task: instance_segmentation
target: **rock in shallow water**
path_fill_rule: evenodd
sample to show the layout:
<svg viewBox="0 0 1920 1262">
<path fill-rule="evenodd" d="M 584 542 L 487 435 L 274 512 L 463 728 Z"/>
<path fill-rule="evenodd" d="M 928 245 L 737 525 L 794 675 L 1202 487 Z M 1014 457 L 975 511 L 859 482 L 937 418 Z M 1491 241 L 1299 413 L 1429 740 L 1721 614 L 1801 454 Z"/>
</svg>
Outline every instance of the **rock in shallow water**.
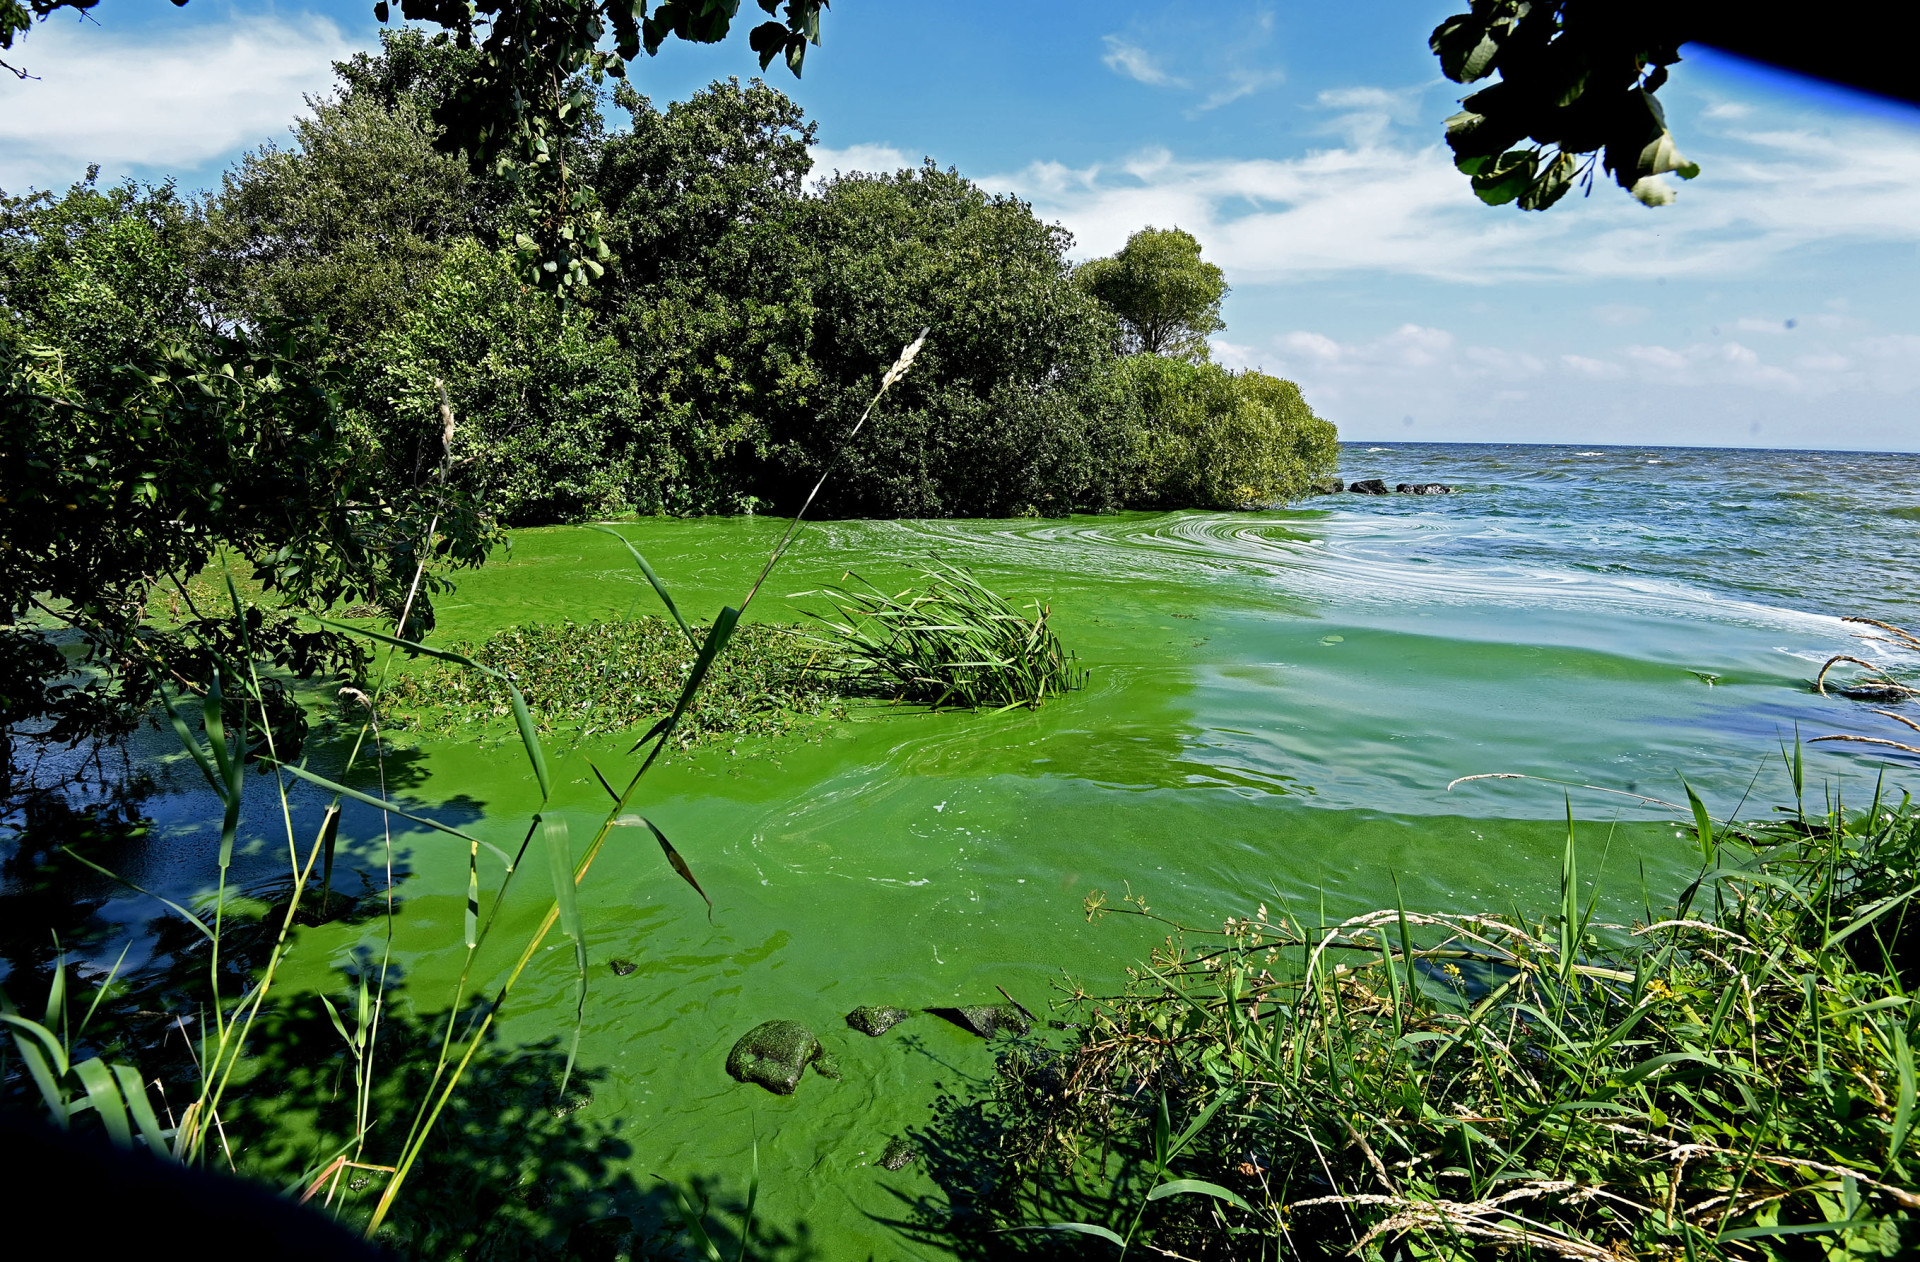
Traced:
<svg viewBox="0 0 1920 1262">
<path fill-rule="evenodd" d="M 1001 1004 L 927 1009 L 932 1013 L 955 1023 L 984 1038 L 990 1038 L 1004 1031 L 1025 1035 L 1031 1028 L 1031 1019 L 1024 1011 L 1012 1004 Z"/>
<path fill-rule="evenodd" d="M 1352 482 L 1347 488 L 1348 493 L 1378 495 L 1385 495 L 1390 493 L 1382 479 L 1376 478 Z"/>
<path fill-rule="evenodd" d="M 902 1138 L 897 1136 L 890 1139 L 878 1163 L 883 1168 L 889 1171 L 897 1171 L 902 1169 L 913 1161 L 917 1155 L 914 1149 Z"/>
<path fill-rule="evenodd" d="M 775 1020 L 760 1024 L 738 1040 L 730 1052 L 726 1066 L 728 1073 L 740 1081 L 756 1083 L 777 1094 L 791 1095 L 809 1064 L 825 1077 L 838 1078 L 838 1070 L 813 1032 L 797 1021 Z"/>
<path fill-rule="evenodd" d="M 860 1006 L 845 1015 L 847 1026 L 871 1037 L 877 1037 L 913 1014 L 896 1006 Z"/>
</svg>

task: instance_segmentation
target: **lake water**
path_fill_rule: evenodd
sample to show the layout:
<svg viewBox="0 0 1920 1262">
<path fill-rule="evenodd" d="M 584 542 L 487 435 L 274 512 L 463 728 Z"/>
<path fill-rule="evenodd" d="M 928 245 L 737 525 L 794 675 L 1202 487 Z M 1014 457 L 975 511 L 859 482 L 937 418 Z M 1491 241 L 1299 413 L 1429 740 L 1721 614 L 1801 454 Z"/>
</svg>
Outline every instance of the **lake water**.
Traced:
<svg viewBox="0 0 1920 1262">
<path fill-rule="evenodd" d="M 919 1164 L 891 1174 L 874 1165 L 888 1138 L 925 1125 L 931 1103 L 990 1074 L 989 1047 L 925 1016 L 873 1041 L 845 1029 L 840 1016 L 856 1005 L 996 1002 L 998 986 L 1039 1010 L 1066 974 L 1111 988 L 1166 930 L 1147 921 L 1084 916 L 1087 895 L 1135 893 L 1168 917 L 1203 926 L 1265 906 L 1337 915 L 1386 904 L 1455 909 L 1535 904 L 1556 889 L 1569 804 L 1601 900 L 1625 911 L 1687 879 L 1696 851 L 1644 797 L 1683 801 L 1682 774 L 1720 815 L 1789 800 L 1779 749 L 1799 734 L 1912 735 L 1864 705 L 1812 693 L 1808 681 L 1833 653 L 1898 661 L 1844 615 L 1920 623 L 1920 456 L 1508 446 L 1348 445 L 1344 476 L 1453 483 L 1452 497 L 1323 497 L 1282 512 L 1131 514 L 1058 520 L 838 522 L 810 526 L 753 616 L 793 621 L 791 594 L 854 571 L 902 587 L 925 557 L 964 565 L 1017 602 L 1045 598 L 1091 676 L 1087 689 L 1030 714 L 871 714 L 819 736 L 676 757 L 649 779 L 638 806 L 674 838 L 716 903 L 711 920 L 648 840 L 621 829 L 581 893 L 594 974 L 579 1062 L 598 1078 L 580 1124 L 619 1134 L 634 1179 L 710 1177 L 737 1196 L 757 1142 L 768 1221 L 807 1231 L 829 1257 L 936 1256 L 897 1227 L 946 1196 Z M 519 621 L 619 617 L 645 592 L 617 543 L 582 529 L 520 531 L 511 554 L 440 602 L 441 636 L 474 638 Z M 516 746 L 430 741 L 395 760 L 406 798 L 513 848 L 538 800 Z M 466 850 L 411 832 L 398 837 L 407 878 L 395 956 L 411 1003 L 432 1011 L 458 972 Z M 642 521 L 627 529 L 692 617 L 737 601 L 784 522 L 739 520 Z M 845 1076 L 807 1079 L 790 1099 L 731 1082 L 722 1064 L 739 1034 L 773 1016 L 806 1021 L 830 1043 Z M 129 863 L 142 883 L 179 898 L 207 888 L 213 867 L 206 808 L 173 759 L 175 792 L 152 803 L 160 835 Z M 536 1042 L 571 1027 L 571 953 L 557 933 L 523 979 L 501 1022 L 506 1040 Z M 1810 746 L 1810 792 L 1867 796 L 1882 765 L 1911 780 L 1904 754 L 1828 744 Z M 557 755 L 557 798 L 578 839 L 590 834 L 604 806 L 585 760 L 624 766 L 622 742 Z M 342 966 L 380 933 L 378 924 L 308 930 L 291 976 L 296 984 L 338 990 Z M 478 967 L 483 990 L 497 984 L 546 906 L 544 877 L 531 864 Z M 250 780 L 253 872 L 285 867 L 268 781 Z M 356 807 L 345 830 L 360 868 L 377 866 L 378 821 Z M 104 890 L 103 919 L 136 927 L 155 905 Z M 1448 783 L 1481 773 L 1522 773 L 1595 789 L 1511 779 Z M 614 978 L 609 957 L 639 965 Z"/>
</svg>

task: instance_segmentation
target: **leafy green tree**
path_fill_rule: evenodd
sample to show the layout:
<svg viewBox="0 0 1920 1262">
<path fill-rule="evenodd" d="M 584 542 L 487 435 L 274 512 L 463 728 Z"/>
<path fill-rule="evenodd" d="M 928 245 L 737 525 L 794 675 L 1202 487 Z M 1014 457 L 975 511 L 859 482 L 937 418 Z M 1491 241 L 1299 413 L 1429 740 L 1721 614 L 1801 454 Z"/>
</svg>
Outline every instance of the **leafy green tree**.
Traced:
<svg viewBox="0 0 1920 1262">
<path fill-rule="evenodd" d="M 813 317 L 807 352 L 821 382 L 806 406 L 790 406 L 772 417 L 772 444 L 759 481 L 765 497 L 781 507 L 798 501 L 874 390 L 879 369 L 924 326 L 938 330 L 837 470 L 825 496 L 833 513 L 885 516 L 986 515 L 1109 507 L 1123 492 L 1129 438 L 1125 394 L 1111 382 L 1113 320 L 1098 303 L 1073 283 L 1067 231 L 1041 221 L 1018 199 L 985 193 L 965 178 L 928 164 L 886 175 L 840 175 L 794 209 L 793 241 L 806 252 Z"/>
<path fill-rule="evenodd" d="M 1148 226 L 1131 235 L 1125 247 L 1114 256 L 1088 261 L 1077 270 L 1077 281 L 1120 319 L 1126 351 L 1207 359 L 1207 336 L 1225 327 L 1220 317 L 1221 304 L 1229 288 L 1220 268 L 1201 259 L 1201 244 L 1190 234 L 1178 228 L 1163 230 Z"/>
<path fill-rule="evenodd" d="M 453 481 L 506 525 L 540 524 L 661 506 L 660 484 L 676 467 L 672 451 L 643 417 L 631 363 L 615 339 L 594 327 L 589 310 L 524 285 L 514 272 L 511 255 L 468 240 L 455 245 L 399 328 L 375 341 L 370 351 L 379 373 L 369 393 L 379 396 L 365 422 L 376 438 L 392 478 L 403 483 L 419 479 L 441 459 L 441 388 L 448 392 L 455 417 Z"/>
<path fill-rule="evenodd" d="M 223 176 L 223 190 L 206 206 L 204 281 L 220 311 L 252 325 L 287 319 L 323 322 L 345 348 L 363 347 L 380 331 L 394 327 L 438 269 L 451 242 L 486 228 L 481 192 L 463 161 L 434 148 L 435 129 L 424 109 L 406 99 L 390 107 L 369 96 L 350 94 L 345 99 L 313 101 L 313 113 L 296 124 L 296 145 L 291 150 L 268 146 L 247 154 Z"/>
<path fill-rule="evenodd" d="M 751 478 L 768 449 L 767 417 L 809 406 L 819 381 L 808 353 L 812 329 L 811 279 L 793 232 L 814 131 L 795 102 L 762 83 L 727 80 L 660 110 L 622 84 L 615 101 L 633 115 L 632 129 L 607 137 L 596 176 L 616 257 L 595 293 L 606 325 L 630 352 L 646 406 L 664 421 L 679 464 L 663 482 L 663 504 L 674 512 L 737 511 L 754 506 Z"/>
<path fill-rule="evenodd" d="M 1338 459 L 1335 427 L 1314 415 L 1295 384 L 1254 371 L 1235 374 L 1215 364 L 1140 353 L 1122 362 L 1121 373 L 1137 400 L 1141 418 L 1138 434 L 1139 485 L 1132 502 L 1144 507 L 1240 508 L 1276 504 L 1305 495 L 1314 479 L 1333 472 Z"/>
<path fill-rule="evenodd" d="M 451 565 L 478 563 L 494 535 L 468 505 L 427 482 L 420 485 L 385 478 L 342 423 L 330 376 L 314 369 L 318 349 L 298 326 L 218 332 L 198 320 L 186 257 L 193 238 L 172 190 L 125 186 L 102 194 L 87 181 L 57 200 L 46 195 L 0 200 L 0 274 L 6 281 L 0 317 L 0 620 L 0 740 L 10 769 L 17 738 L 64 742 L 126 733 L 145 716 L 161 684 L 205 683 L 217 654 L 238 648 L 299 675 L 357 667 L 360 653 L 348 641 L 260 607 L 226 614 L 194 608 L 185 582 L 222 554 L 241 564 L 281 604 L 312 610 L 345 602 L 375 604 L 396 614 L 423 546 Z M 283 738 L 297 742 L 305 722 L 282 688 L 269 684 L 265 697 Z M 178 616 L 154 617 L 169 594 L 186 602 Z M 75 661 L 43 633 L 62 629 Z"/>
</svg>

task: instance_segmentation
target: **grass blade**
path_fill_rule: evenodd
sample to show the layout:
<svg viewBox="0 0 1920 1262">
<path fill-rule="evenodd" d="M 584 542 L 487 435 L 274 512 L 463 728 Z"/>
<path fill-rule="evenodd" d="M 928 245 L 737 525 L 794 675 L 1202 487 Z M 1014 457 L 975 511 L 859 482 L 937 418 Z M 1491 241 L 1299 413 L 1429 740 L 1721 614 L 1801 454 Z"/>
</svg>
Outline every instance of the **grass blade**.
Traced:
<svg viewBox="0 0 1920 1262">
<path fill-rule="evenodd" d="M 541 821 L 550 879 L 553 886 L 560 928 L 574 943 L 577 980 L 576 1018 L 572 1041 L 566 1065 L 561 1078 L 560 1091 L 564 1093 L 576 1057 L 583 1021 L 588 979 L 587 959 L 578 901 L 569 831 L 564 816 L 543 815 Z"/>
<path fill-rule="evenodd" d="M 114 1143 L 124 1148 L 132 1147 L 132 1134 L 126 1109 L 113 1074 L 102 1060 L 95 1056 L 74 1066 L 74 1073 L 80 1080 L 90 1101 Z"/>
<path fill-rule="evenodd" d="M 148 1098 L 145 1085 L 138 1072 L 132 1066 L 117 1063 L 110 1065 L 145 1146 L 156 1156 L 171 1160 L 172 1155 L 166 1141 L 168 1136 L 161 1126 Z"/>
<path fill-rule="evenodd" d="M 297 777 L 341 795 L 430 828 L 484 847 L 498 856 L 511 872 L 514 866 L 512 859 L 500 848 L 460 829 L 408 811 L 387 800 L 351 788 L 311 772 L 297 765 L 283 763 L 270 759 L 262 759 L 270 764 L 284 769 Z"/>
<path fill-rule="evenodd" d="M 1148 1193 L 1147 1201 L 1155 1201 L 1175 1195 L 1196 1194 L 1209 1196 L 1251 1213 L 1253 1208 L 1237 1194 L 1216 1184 L 1196 1179 L 1179 1179 L 1160 1184 Z"/>
</svg>

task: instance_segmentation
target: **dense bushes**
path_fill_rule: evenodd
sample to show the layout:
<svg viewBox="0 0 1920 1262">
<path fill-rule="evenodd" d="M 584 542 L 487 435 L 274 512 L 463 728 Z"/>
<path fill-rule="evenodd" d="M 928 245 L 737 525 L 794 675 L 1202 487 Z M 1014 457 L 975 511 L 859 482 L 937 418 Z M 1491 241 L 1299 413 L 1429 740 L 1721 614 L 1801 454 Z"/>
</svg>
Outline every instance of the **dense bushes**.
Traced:
<svg viewBox="0 0 1920 1262">
<path fill-rule="evenodd" d="M 1235 375 L 1213 364 L 1142 354 L 1125 359 L 1120 370 L 1139 412 L 1140 503 L 1146 506 L 1232 508 L 1281 502 L 1304 495 L 1313 480 L 1334 471 L 1338 454 L 1335 427 L 1314 415 L 1294 384 L 1253 370 Z"/>
<path fill-rule="evenodd" d="M 1112 507 L 1122 500 L 1126 462 L 1124 401 L 1104 380 L 1112 362 L 1113 317 L 1072 283 L 1068 233 L 1040 221 L 1016 198 L 988 195 L 963 177 L 929 164 L 889 175 L 840 174 L 795 208 L 795 238 L 807 244 L 814 315 L 810 351 L 820 382 L 817 404 L 783 415 L 763 478 L 775 503 L 797 499 L 864 406 L 892 355 L 922 327 L 935 329 L 910 376 L 878 412 L 828 488 L 828 512 L 883 516 L 983 515 Z"/>
<path fill-rule="evenodd" d="M 377 398 L 362 400 L 390 464 L 412 470 L 430 468 L 440 456 L 440 387 L 444 383 L 457 418 L 454 460 L 464 483 L 504 522 L 512 525 L 568 520 L 658 505 L 658 487 L 645 476 L 670 462 L 670 449 L 652 443 L 626 356 L 612 337 L 594 328 L 587 311 L 577 306 L 563 308 L 550 296 L 519 285 L 508 257 L 467 240 L 454 246 L 401 328 L 374 344 Z"/>
</svg>

